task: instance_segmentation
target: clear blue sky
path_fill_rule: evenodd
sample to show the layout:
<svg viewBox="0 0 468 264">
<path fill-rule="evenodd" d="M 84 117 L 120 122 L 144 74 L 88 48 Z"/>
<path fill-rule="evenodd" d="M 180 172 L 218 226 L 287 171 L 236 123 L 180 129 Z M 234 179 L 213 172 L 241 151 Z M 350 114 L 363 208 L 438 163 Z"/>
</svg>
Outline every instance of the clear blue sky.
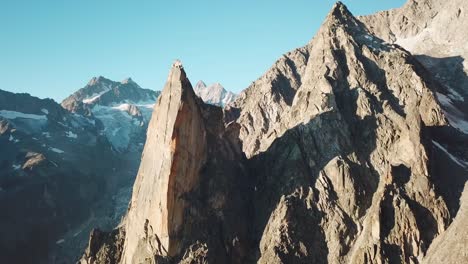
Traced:
<svg viewBox="0 0 468 264">
<path fill-rule="evenodd" d="M 306 44 L 313 36 L 335 1 L 329 0 L 195 0 L 142 0 L 136 1 L 106 0 L 1 0 L 0 8 L 0 89 L 16 92 L 26 92 L 42 98 L 49 97 L 59 101 L 83 86 L 94 76 L 102 75 L 113 80 L 122 80 L 130 76 L 143 87 L 158 90 L 163 88 L 172 60 L 181 58 L 192 84 L 201 79 L 208 83 L 221 82 L 227 89 L 238 92 L 245 88 L 269 68 L 283 53 Z M 344 2 L 355 15 L 367 14 L 403 5 L 406 0 L 349 0 Z"/>
</svg>

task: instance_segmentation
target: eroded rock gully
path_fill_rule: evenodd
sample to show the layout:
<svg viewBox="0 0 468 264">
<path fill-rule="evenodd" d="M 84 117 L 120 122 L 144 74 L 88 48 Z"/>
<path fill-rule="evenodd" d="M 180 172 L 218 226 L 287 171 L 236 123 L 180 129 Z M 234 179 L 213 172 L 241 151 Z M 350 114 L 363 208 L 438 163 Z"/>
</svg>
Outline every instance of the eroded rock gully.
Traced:
<svg viewBox="0 0 468 264">
<path fill-rule="evenodd" d="M 464 135 L 449 126 L 434 94 L 440 85 L 410 53 L 396 45 L 388 44 L 369 32 L 365 25 L 354 17 L 343 4 L 337 3 L 330 13 L 316 36 L 304 47 L 288 53 L 278 60 L 268 72 L 245 90 L 235 102 L 224 109 L 203 104 L 195 95 L 182 66 L 178 62 L 173 65 L 167 83 L 157 104 L 148 131 L 147 140 L 128 213 L 118 230 L 125 230 L 123 246 L 115 250 L 88 250 L 81 262 L 90 263 L 422 263 L 444 246 L 428 249 L 433 242 L 440 245 L 461 227 L 464 214 L 458 216 L 446 233 L 458 210 L 456 198 L 449 198 L 445 187 L 439 184 L 443 176 L 436 156 L 451 160 L 443 169 L 458 171 L 454 178 L 467 173 L 463 161 L 440 151 L 439 142 L 445 133 L 452 133 L 453 138 L 463 139 Z M 92 237 L 89 245 L 97 245 Z M 101 253 L 108 251 L 112 258 Z"/>
</svg>

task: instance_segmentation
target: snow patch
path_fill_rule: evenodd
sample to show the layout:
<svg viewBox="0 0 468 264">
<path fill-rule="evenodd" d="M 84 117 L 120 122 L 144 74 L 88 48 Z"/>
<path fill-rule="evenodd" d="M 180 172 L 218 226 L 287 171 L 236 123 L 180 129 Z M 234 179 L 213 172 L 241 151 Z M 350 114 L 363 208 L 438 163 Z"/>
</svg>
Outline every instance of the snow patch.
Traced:
<svg viewBox="0 0 468 264">
<path fill-rule="evenodd" d="M 15 170 L 19 170 L 21 167 L 21 165 L 14 164 L 13 166 L 12 164 L 12 168 Z"/>
<path fill-rule="evenodd" d="M 43 115 L 29 114 L 24 113 L 15 111 L 1 110 L 0 111 L 0 116 L 1 116 L 7 119 L 12 119 L 21 118 L 26 119 L 43 120 L 47 120 L 47 117 Z"/>
<path fill-rule="evenodd" d="M 42 132 L 42 135 L 47 138 L 51 138 L 50 132 Z"/>
<path fill-rule="evenodd" d="M 17 143 L 21 141 L 19 140 L 14 138 L 13 135 L 10 135 L 9 140 L 10 142 Z"/>
<path fill-rule="evenodd" d="M 117 128 L 112 131 L 112 136 L 116 136 L 117 132 L 122 128 Z"/>
<path fill-rule="evenodd" d="M 50 150 L 57 153 L 61 154 L 65 152 L 64 151 L 57 148 L 54 148 L 50 147 L 49 150 Z"/>
<path fill-rule="evenodd" d="M 61 244 L 65 242 L 65 239 L 59 239 L 61 240 L 57 240 L 56 243 L 57 244 Z"/>
<path fill-rule="evenodd" d="M 449 121 L 449 122 L 453 127 L 466 134 L 468 134 L 468 122 L 465 118 L 465 114 L 463 113 L 453 105 L 453 103 L 451 99 L 445 95 L 440 93 L 436 93 L 438 99 L 440 103 L 444 106 L 443 108 L 445 115 Z"/>
<path fill-rule="evenodd" d="M 111 90 L 111 88 L 109 87 L 104 87 L 106 88 L 102 91 L 101 92 L 92 94 L 91 96 L 82 100 L 82 102 L 86 104 L 90 104 L 94 102 L 98 99 L 104 94 Z"/>
<path fill-rule="evenodd" d="M 116 106 L 112 107 L 112 109 L 114 109 L 122 111 L 129 111 L 130 109 L 130 104 L 126 103 Z"/>
<path fill-rule="evenodd" d="M 432 143 L 438 148 L 447 154 L 450 158 L 451 159 L 460 166 L 464 168 L 468 168 L 468 162 L 461 160 L 453 155 L 445 148 L 440 144 L 437 142 L 433 140 L 432 139 Z"/>
<path fill-rule="evenodd" d="M 448 85 L 446 85 L 449 91 L 449 93 L 448 97 L 454 101 L 459 101 L 464 102 L 465 100 L 457 91 Z"/>
<path fill-rule="evenodd" d="M 49 114 L 49 111 L 48 110 L 43 108 L 42 110 L 41 108 L 41 112 L 42 112 L 47 115 Z"/>
<path fill-rule="evenodd" d="M 131 136 L 138 131 L 139 127 L 137 127 L 132 121 L 133 117 L 123 110 L 126 107 L 124 103 L 123 105 L 111 107 L 98 105 L 95 105 L 92 109 L 94 116 L 101 121 L 105 129 L 103 131 L 110 142 L 115 149 L 119 150 L 123 150 L 127 148 L 130 141 Z"/>
<path fill-rule="evenodd" d="M 56 122 L 59 124 L 65 127 L 67 127 L 69 126 L 61 122 Z"/>
<path fill-rule="evenodd" d="M 396 40 L 396 44 L 397 44 L 403 47 L 408 50 L 413 51 L 422 43 L 424 43 L 431 39 L 433 29 L 429 27 L 426 28 L 416 35 L 410 37 L 398 39 Z"/>
<path fill-rule="evenodd" d="M 77 138 L 77 134 L 73 133 L 72 131 L 68 131 L 67 130 L 66 135 L 68 138 L 72 138 L 76 139 Z"/>
</svg>

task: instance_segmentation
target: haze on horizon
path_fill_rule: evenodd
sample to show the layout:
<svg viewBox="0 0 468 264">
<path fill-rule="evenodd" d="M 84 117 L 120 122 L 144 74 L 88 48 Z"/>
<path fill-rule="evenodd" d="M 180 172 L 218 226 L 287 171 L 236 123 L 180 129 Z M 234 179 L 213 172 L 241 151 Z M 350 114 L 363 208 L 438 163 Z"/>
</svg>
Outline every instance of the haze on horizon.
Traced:
<svg viewBox="0 0 468 264">
<path fill-rule="evenodd" d="M 237 1 L 233 2 L 203 1 L 178 2 L 168 1 L 142 1 L 138 3 L 119 1 L 95 1 L 87 0 L 76 2 L 38 1 L 22 0 L 3 2 L 1 6 L 0 27 L 2 34 L 0 45 L 0 77 L 2 81 L 1 89 L 17 93 L 26 92 L 41 98 L 49 97 L 59 102 L 67 96 L 85 85 L 91 77 L 101 75 L 116 81 L 130 77 L 143 87 L 158 90 L 162 89 L 172 61 L 177 58 L 182 60 L 192 83 L 203 80 L 207 83 L 219 82 L 227 89 L 238 93 L 268 69 L 270 65 L 284 53 L 305 44 L 312 38 L 335 1 L 330 0 L 322 1 L 298 0 L 286 6 L 283 1 Z M 355 15 L 362 15 L 401 6 L 405 0 L 345 0 L 344 2 Z"/>
</svg>

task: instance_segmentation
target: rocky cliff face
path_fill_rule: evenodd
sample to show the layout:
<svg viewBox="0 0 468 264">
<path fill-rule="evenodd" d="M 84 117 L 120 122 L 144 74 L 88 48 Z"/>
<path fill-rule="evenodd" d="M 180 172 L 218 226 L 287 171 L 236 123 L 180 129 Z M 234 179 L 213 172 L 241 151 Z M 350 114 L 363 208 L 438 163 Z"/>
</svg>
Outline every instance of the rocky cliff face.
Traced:
<svg viewBox="0 0 468 264">
<path fill-rule="evenodd" d="M 163 93 L 154 111 L 155 118 L 151 120 L 148 132 L 148 137 L 139 171 L 134 187 L 130 210 L 127 219 L 127 233 L 125 246 L 124 263 L 134 263 L 136 258 L 142 260 L 157 253 L 172 256 L 179 252 L 179 238 L 183 228 L 184 218 L 183 213 L 187 208 L 186 201 L 183 197 L 193 190 L 195 185 L 199 183 L 199 174 L 206 157 L 206 132 L 202 120 L 201 112 L 198 106 L 193 92 L 181 65 L 174 65 Z M 150 251 L 146 253 L 148 246 L 155 247 Z M 149 241 L 140 241 L 144 237 Z M 159 180 L 154 184 L 155 177 Z"/>
<path fill-rule="evenodd" d="M 188 263 L 205 260 L 215 263 L 223 263 L 230 262 L 241 263 L 246 253 L 248 204 L 243 196 L 246 180 L 246 170 L 236 137 L 231 134 L 235 132 L 235 128 L 226 129 L 223 124 L 223 114 L 221 108 L 204 104 L 195 94 L 181 64 L 177 61 L 170 71 L 167 83 L 155 107 L 146 142 L 128 213 L 121 225 L 126 234 L 122 250 L 101 255 L 91 254 L 93 250 L 87 250 L 87 255 L 83 258 L 82 263 L 92 263 L 103 261 L 110 258 L 121 259 L 121 263 L 146 263 L 176 259 Z M 90 244 L 97 244 L 95 239 L 91 238 Z"/>
<path fill-rule="evenodd" d="M 466 237 L 454 239 L 452 234 L 464 231 L 465 199 L 460 200 L 467 177 L 467 135 L 449 124 L 436 94 L 445 87 L 409 52 L 374 35 L 364 23 L 354 17 L 343 4 L 337 2 L 314 38 L 305 46 L 283 56 L 261 77 L 242 93 L 236 101 L 224 109 L 206 105 L 196 98 L 180 64 L 175 64 L 154 111 L 129 211 L 119 230 L 92 241 L 81 263 L 419 263 L 435 261 L 447 251 L 443 244 L 456 245 L 466 242 Z M 466 257 L 459 254 L 454 263 L 464 262 Z M 117 248 L 123 240 L 122 250 L 105 250 Z M 124 235 L 114 238 L 117 232 Z"/>
<path fill-rule="evenodd" d="M 468 48 L 465 37 L 467 32 L 466 28 L 460 26 L 468 23 L 468 1 L 424 1 L 410 0 L 401 8 L 389 11 L 380 12 L 376 14 L 360 18 L 374 34 L 390 42 L 396 43 L 415 54 L 416 59 L 425 66 L 428 70 L 441 85 L 436 94 L 440 103 L 451 126 L 464 134 L 468 134 L 467 112 L 468 108 L 466 99 L 468 95 L 468 66 L 466 62 L 468 55 Z M 466 213 L 464 208 L 466 204 L 466 187 L 464 192 L 463 185 L 467 178 L 466 168 L 467 164 L 459 159 L 466 160 L 466 136 L 458 136 L 453 141 L 447 139 L 451 134 L 441 136 L 446 141 L 443 146 L 434 141 L 436 151 L 443 152 L 451 157 L 450 162 L 455 160 L 462 172 L 454 171 L 451 177 L 445 177 L 436 184 L 441 185 L 451 185 L 450 190 L 445 193 L 446 200 L 453 204 L 451 214 L 456 217 L 450 228 L 432 243 L 423 262 L 428 263 L 460 263 L 468 261 L 466 254 L 457 254 L 456 248 L 467 244 L 468 236 L 465 229 L 459 224 L 466 219 Z M 447 161 L 439 161 L 438 170 L 443 169 L 445 174 L 448 170 L 442 164 Z M 460 194 L 462 190 L 464 194 L 459 202 Z M 445 159 L 436 153 L 436 158 Z M 436 133 L 440 139 L 441 134 Z M 457 213 L 458 206 L 461 210 Z"/>
<path fill-rule="evenodd" d="M 360 17 L 360 20 L 364 22 L 374 34 L 389 42 L 397 44 L 412 52 L 415 56 L 433 75 L 437 81 L 443 85 L 442 89 L 438 90 L 438 97 L 451 124 L 458 129 L 466 134 L 468 133 L 467 117 L 468 104 L 465 100 L 468 95 L 468 62 L 468 47 L 465 37 L 468 33 L 468 28 L 461 26 L 468 24 L 468 2 L 463 0 L 445 1 L 432 1 L 410 0 L 402 8 L 381 12 L 370 16 Z"/>
</svg>

